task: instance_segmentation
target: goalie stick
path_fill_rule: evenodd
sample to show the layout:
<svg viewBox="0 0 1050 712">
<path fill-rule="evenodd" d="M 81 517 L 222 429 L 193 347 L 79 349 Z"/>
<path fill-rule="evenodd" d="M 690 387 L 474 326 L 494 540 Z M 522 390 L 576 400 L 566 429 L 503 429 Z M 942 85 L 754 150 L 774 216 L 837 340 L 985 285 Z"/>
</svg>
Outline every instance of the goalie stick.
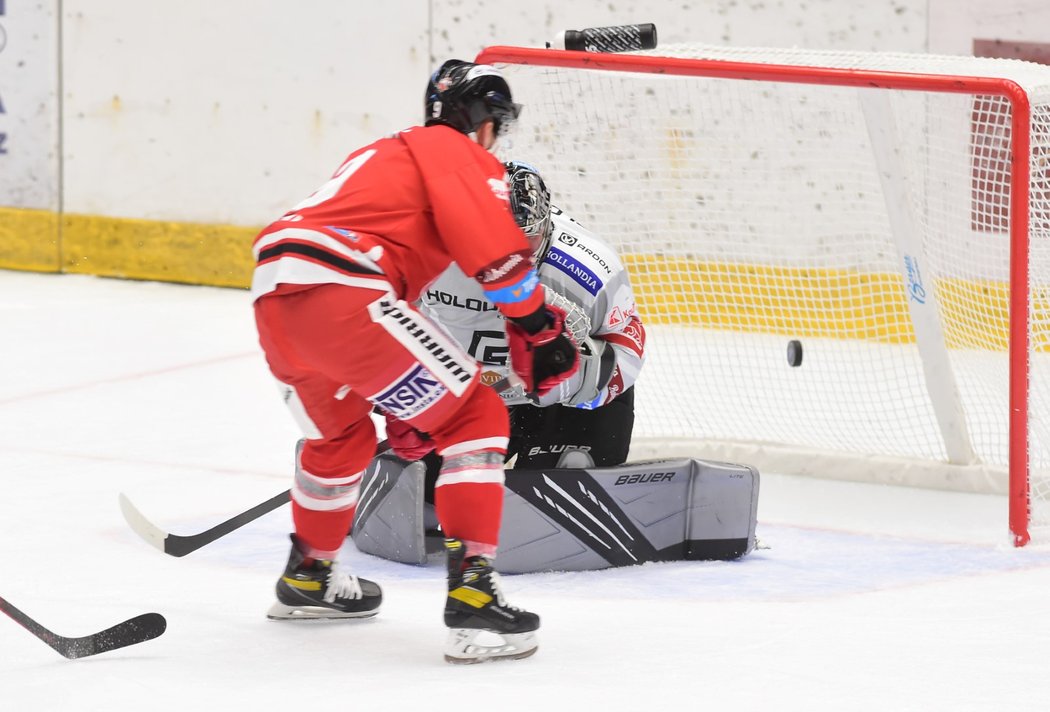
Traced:
<svg viewBox="0 0 1050 712">
<path fill-rule="evenodd" d="M 110 651 L 150 640 L 158 637 L 166 631 L 166 620 L 160 613 L 146 613 L 124 621 L 100 632 L 81 637 L 67 637 L 56 634 L 44 627 L 5 599 L 0 596 L 0 610 L 35 636 L 67 659 L 76 659 Z"/>
<path fill-rule="evenodd" d="M 122 492 L 119 496 L 119 503 L 123 516 L 133 531 L 152 546 L 171 556 L 181 557 L 193 552 L 278 508 L 290 500 L 290 489 L 285 491 L 211 528 L 196 534 L 183 536 L 164 531 L 146 518 Z M 387 441 L 383 440 L 377 446 L 377 454 L 388 449 Z"/>
</svg>

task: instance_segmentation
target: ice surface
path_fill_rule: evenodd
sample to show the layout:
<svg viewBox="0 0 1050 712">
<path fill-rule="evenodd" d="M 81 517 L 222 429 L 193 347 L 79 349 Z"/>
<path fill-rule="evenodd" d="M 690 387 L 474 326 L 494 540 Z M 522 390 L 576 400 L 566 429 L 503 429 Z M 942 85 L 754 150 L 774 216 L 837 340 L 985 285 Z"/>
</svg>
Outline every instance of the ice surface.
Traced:
<svg viewBox="0 0 1050 712">
<path fill-rule="evenodd" d="M 5 617 L 0 617 L 0 709 L 41 712 L 329 709 L 456 709 L 458 705 L 494 710 L 873 710 L 1050 710 L 1050 614 L 1050 551 L 1007 546 L 1005 498 L 801 479 L 763 472 L 758 534 L 766 548 L 734 563 L 677 562 L 603 571 L 504 577 L 509 599 L 543 615 L 540 652 L 523 662 L 451 667 L 441 658 L 443 570 L 438 564 L 411 568 L 344 549 L 346 563 L 385 586 L 386 602 L 377 619 L 339 624 L 270 623 L 264 616 L 287 553 L 288 509 L 279 510 L 182 560 L 165 556 L 136 538 L 121 518 L 116 495 L 124 491 L 151 520 L 176 534 L 198 532 L 288 487 L 296 432 L 265 369 L 245 291 L 0 271 L 0 463 L 4 488 L 0 503 L 0 594 L 61 635 L 90 634 L 142 612 L 157 611 L 168 617 L 168 631 L 155 641 L 77 661 L 66 661 Z"/>
</svg>

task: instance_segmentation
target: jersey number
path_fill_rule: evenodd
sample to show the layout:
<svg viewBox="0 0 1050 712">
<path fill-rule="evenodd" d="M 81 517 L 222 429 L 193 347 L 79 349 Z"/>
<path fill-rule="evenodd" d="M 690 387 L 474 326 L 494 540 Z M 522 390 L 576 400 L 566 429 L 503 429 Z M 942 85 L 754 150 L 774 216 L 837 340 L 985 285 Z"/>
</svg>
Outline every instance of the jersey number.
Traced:
<svg viewBox="0 0 1050 712">
<path fill-rule="evenodd" d="M 370 149 L 349 160 L 341 166 L 334 176 L 308 197 L 293 207 L 290 212 L 297 212 L 304 209 L 316 206 L 332 198 L 352 175 L 368 161 L 378 150 Z"/>
<path fill-rule="evenodd" d="M 509 348 L 506 343 L 506 334 L 501 331 L 489 331 L 483 330 L 474 332 L 468 352 L 475 360 L 488 365 L 506 366 L 508 362 Z"/>
</svg>

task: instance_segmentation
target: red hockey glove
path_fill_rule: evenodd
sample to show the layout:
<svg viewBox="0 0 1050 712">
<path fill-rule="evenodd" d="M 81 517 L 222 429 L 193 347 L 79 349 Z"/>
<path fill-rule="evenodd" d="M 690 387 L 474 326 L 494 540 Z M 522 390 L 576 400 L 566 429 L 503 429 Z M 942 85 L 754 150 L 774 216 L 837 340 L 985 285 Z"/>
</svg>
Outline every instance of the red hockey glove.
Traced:
<svg viewBox="0 0 1050 712">
<path fill-rule="evenodd" d="M 545 305 L 537 312 L 524 318 L 507 320 L 507 331 L 512 369 L 522 381 L 527 394 L 543 395 L 574 374 L 579 366 L 578 347 L 565 327 L 566 312 L 558 306 Z"/>
<path fill-rule="evenodd" d="M 435 448 L 435 443 L 428 435 L 387 413 L 386 418 L 386 431 L 388 443 L 395 454 L 403 460 L 414 461 L 421 459 Z"/>
</svg>

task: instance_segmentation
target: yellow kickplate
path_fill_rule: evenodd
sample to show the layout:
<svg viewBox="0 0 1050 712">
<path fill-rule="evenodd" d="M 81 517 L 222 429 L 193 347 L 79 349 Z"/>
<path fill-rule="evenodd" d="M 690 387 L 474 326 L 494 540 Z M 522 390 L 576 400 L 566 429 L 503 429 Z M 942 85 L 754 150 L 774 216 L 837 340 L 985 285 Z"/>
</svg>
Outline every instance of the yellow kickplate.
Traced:
<svg viewBox="0 0 1050 712">
<path fill-rule="evenodd" d="M 481 591 L 461 586 L 449 592 L 449 597 L 453 598 L 473 607 L 479 608 L 483 607 L 492 600 L 491 596 Z"/>
<path fill-rule="evenodd" d="M 287 577 L 282 577 L 283 581 L 294 588 L 306 591 L 320 591 L 322 584 L 318 581 L 302 581 Z"/>
</svg>

